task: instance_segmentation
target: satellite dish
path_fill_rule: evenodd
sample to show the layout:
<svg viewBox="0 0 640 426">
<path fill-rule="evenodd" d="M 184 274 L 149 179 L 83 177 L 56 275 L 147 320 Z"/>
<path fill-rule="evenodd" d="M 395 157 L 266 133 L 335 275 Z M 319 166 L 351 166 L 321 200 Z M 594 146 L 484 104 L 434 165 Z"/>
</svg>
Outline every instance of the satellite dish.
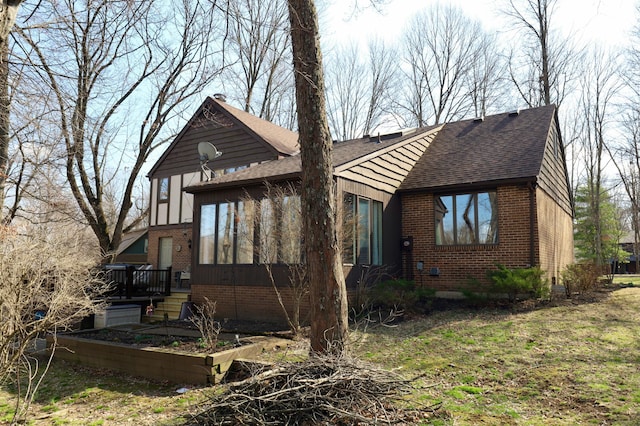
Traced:
<svg viewBox="0 0 640 426">
<path fill-rule="evenodd" d="M 200 142 L 198 145 L 198 150 L 201 167 L 206 177 L 206 181 L 209 181 L 215 174 L 207 165 L 208 161 L 218 158 L 222 155 L 222 152 L 217 150 L 217 149 L 212 143 L 208 142 Z"/>
</svg>

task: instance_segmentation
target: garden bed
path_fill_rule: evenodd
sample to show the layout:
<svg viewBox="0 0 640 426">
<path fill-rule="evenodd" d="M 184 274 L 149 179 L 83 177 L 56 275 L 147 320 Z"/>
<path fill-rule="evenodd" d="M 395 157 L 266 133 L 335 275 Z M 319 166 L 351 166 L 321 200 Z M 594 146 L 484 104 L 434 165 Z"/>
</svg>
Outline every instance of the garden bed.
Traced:
<svg viewBox="0 0 640 426">
<path fill-rule="evenodd" d="M 217 384 L 224 378 L 233 361 L 240 358 L 252 358 L 264 350 L 288 344 L 286 340 L 265 336 L 239 336 L 236 342 L 236 335 L 221 335 L 219 342 L 225 342 L 213 351 L 204 351 L 198 339 L 199 335 L 196 330 L 183 329 L 172 327 L 150 327 L 146 326 L 127 329 L 113 329 L 87 330 L 57 336 L 56 358 L 68 360 L 92 367 L 104 368 L 136 376 L 180 384 L 205 385 Z M 47 348 L 50 349 L 54 340 L 50 336 L 47 340 Z"/>
</svg>

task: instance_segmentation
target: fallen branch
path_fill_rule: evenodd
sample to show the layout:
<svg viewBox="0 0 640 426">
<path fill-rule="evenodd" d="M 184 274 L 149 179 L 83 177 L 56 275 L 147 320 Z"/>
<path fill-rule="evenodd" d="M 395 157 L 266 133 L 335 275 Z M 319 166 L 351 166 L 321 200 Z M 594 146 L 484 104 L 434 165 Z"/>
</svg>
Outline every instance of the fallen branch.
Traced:
<svg viewBox="0 0 640 426">
<path fill-rule="evenodd" d="M 396 374 L 348 357 L 334 357 L 323 355 L 310 357 L 307 361 L 281 365 L 274 371 L 257 370 L 250 379 L 227 385 L 224 391 L 215 393 L 197 415 L 193 416 L 190 424 L 210 424 L 229 425 L 234 424 L 263 425 L 347 424 L 352 425 L 412 423 L 427 420 L 435 407 L 423 407 L 419 409 L 406 409 L 404 397 L 413 390 L 412 382 Z"/>
</svg>

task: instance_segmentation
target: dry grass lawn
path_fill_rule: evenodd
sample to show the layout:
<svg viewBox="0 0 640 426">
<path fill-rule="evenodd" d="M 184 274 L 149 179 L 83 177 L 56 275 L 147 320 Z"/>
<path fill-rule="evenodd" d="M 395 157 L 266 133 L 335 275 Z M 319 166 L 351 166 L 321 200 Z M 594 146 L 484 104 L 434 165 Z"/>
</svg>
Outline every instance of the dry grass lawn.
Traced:
<svg viewBox="0 0 640 426">
<path fill-rule="evenodd" d="M 640 288 L 623 288 L 580 303 L 569 301 L 529 310 L 491 309 L 459 309 L 440 312 L 406 321 L 393 328 L 384 328 L 354 333 L 353 353 L 358 357 L 400 372 L 407 377 L 421 376 L 416 382 L 415 392 L 406 402 L 411 407 L 432 407 L 436 409 L 429 424 L 454 425 L 552 425 L 601 424 L 640 425 Z M 71 425 L 162 424 L 183 424 L 186 417 L 214 389 L 193 389 L 183 394 L 175 393 L 178 386 L 116 376 L 104 371 L 89 370 L 55 362 L 30 413 L 32 425 L 67 424 Z M 9 389 L 0 389 L 0 423 L 11 418 L 13 395 Z M 292 355 L 288 352 L 268 355 L 270 359 Z"/>
</svg>

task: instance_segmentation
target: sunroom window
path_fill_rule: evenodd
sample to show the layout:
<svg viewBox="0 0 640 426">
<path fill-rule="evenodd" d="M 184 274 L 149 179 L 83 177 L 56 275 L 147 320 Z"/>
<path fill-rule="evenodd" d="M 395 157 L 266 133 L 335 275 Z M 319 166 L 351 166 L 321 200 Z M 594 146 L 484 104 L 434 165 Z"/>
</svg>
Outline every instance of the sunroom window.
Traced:
<svg viewBox="0 0 640 426">
<path fill-rule="evenodd" d="M 497 193 L 493 191 L 447 195 L 435 196 L 435 233 L 437 245 L 498 244 L 498 220 Z"/>
<path fill-rule="evenodd" d="M 274 200 L 266 198 L 258 201 L 248 199 L 234 202 L 223 202 L 202 205 L 200 215 L 200 237 L 198 258 L 199 264 L 251 264 L 255 261 L 261 263 L 299 263 L 301 258 L 301 243 L 300 198 L 296 195 L 289 195 Z"/>
<path fill-rule="evenodd" d="M 378 265 L 382 264 L 382 214 L 383 206 L 381 202 L 347 193 L 344 197 L 343 208 L 344 212 L 343 217 L 343 262 L 349 264 L 369 264 Z"/>
</svg>

